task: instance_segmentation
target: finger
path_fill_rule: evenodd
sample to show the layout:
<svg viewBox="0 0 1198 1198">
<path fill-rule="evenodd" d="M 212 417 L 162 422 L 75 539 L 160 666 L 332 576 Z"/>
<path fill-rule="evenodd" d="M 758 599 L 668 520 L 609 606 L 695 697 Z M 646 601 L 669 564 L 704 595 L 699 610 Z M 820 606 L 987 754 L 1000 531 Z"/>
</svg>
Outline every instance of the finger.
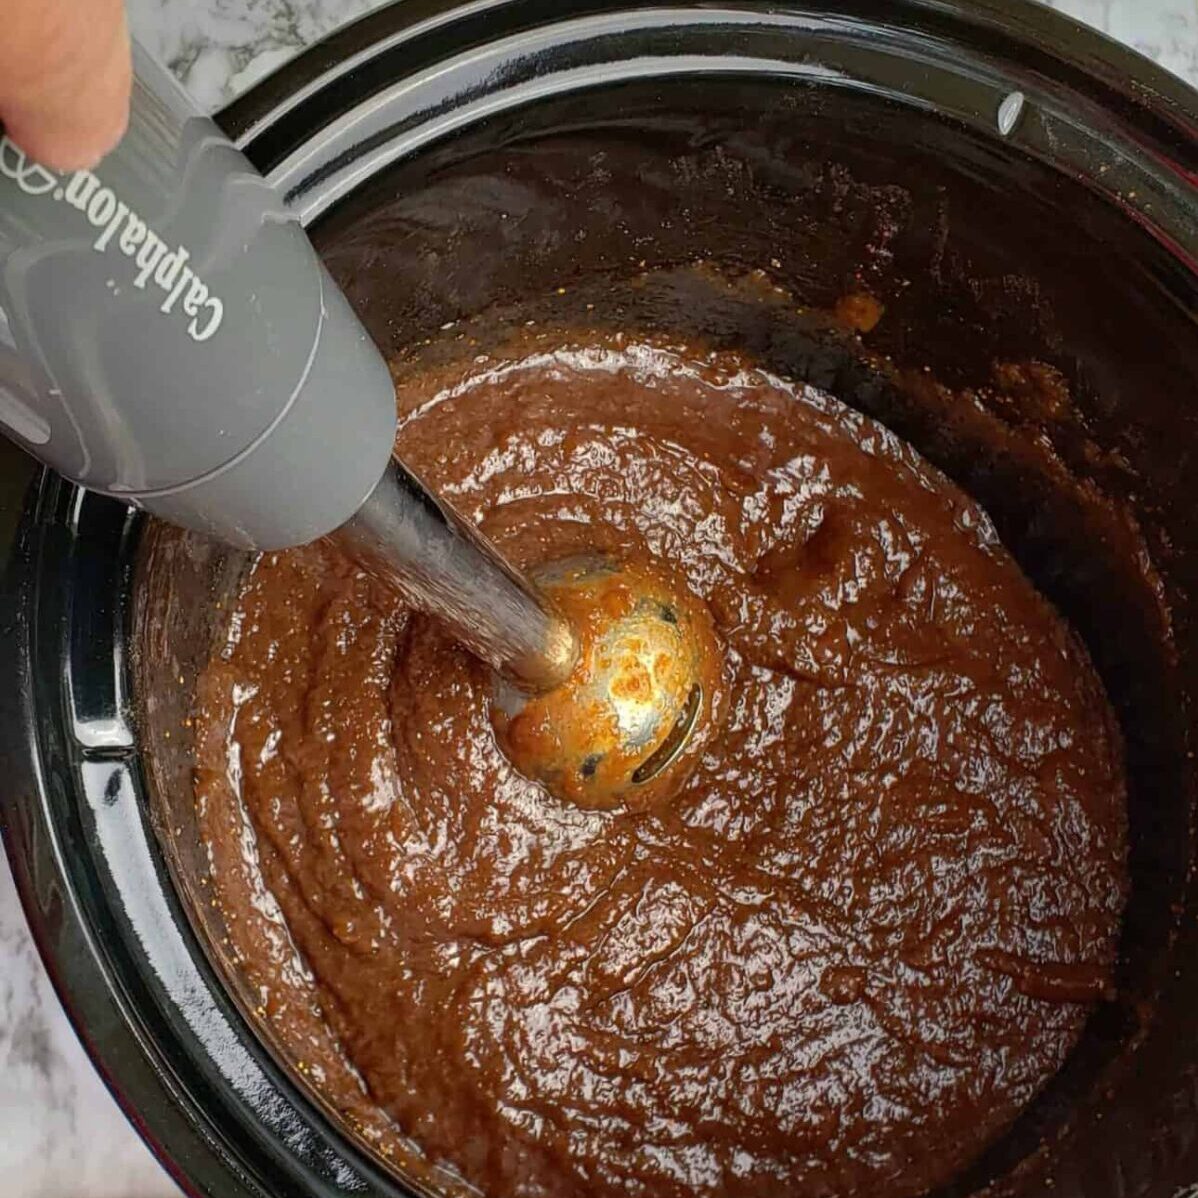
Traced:
<svg viewBox="0 0 1198 1198">
<path fill-rule="evenodd" d="M 3 0 L 4 26 L 0 41 L 0 117 L 10 138 L 35 160 L 59 170 L 80 169 L 94 165 L 118 141 L 126 128 L 131 80 L 130 47 L 122 0 Z"/>
</svg>

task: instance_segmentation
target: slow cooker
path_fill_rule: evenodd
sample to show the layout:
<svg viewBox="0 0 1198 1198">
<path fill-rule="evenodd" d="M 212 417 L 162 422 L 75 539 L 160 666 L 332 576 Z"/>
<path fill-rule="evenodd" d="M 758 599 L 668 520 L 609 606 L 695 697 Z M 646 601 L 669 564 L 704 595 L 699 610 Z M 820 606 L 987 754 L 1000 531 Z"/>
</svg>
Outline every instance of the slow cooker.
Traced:
<svg viewBox="0 0 1198 1198">
<path fill-rule="evenodd" d="M 1006 0 L 804 0 L 798 3 L 646 4 L 558 0 L 403 0 L 316 46 L 223 112 L 219 120 L 310 226 L 377 340 L 396 353 L 467 321 L 500 328 L 535 319 L 681 332 L 745 352 L 780 374 L 807 379 L 888 423 L 983 503 L 1025 570 L 1082 634 L 1120 715 L 1129 753 L 1132 893 L 1123 928 L 1116 998 L 1099 1006 L 1066 1066 L 1022 1117 L 943 1193 L 1182 1196 L 1198 1192 L 1198 897 L 1193 886 L 1194 694 L 1198 684 L 1198 535 L 1189 470 L 1197 452 L 1198 106 L 1191 92 L 1133 54 L 1032 3 Z M 18 888 L 52 980 L 95 1064 L 152 1149 L 189 1192 L 225 1197 L 413 1193 L 339 1122 L 256 1022 L 205 896 L 207 862 L 194 832 L 188 735 L 191 689 L 244 560 L 67 484 L 8 448 L 0 448 L 2 825 Z M 886 318 L 850 344 L 830 340 L 809 315 L 855 289 L 878 299 Z M 1034 362 L 1068 382 L 1069 404 L 1048 411 L 1033 391 L 994 387 L 996 362 Z M 346 272 L 336 246 L 376 244 L 370 265 Z M 382 305 L 384 279 L 408 281 L 405 303 Z"/>
</svg>

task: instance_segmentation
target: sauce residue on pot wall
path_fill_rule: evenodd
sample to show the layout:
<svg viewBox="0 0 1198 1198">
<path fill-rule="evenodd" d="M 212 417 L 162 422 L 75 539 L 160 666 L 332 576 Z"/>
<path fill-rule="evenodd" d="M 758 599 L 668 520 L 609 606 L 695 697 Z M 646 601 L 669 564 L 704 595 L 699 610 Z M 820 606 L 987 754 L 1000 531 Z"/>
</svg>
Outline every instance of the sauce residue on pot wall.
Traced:
<svg viewBox="0 0 1198 1198">
<path fill-rule="evenodd" d="M 1094 1004 L 1108 991 L 1125 891 L 1125 789 L 1119 731 L 1084 647 L 1001 547 L 984 512 L 886 429 L 815 390 L 779 380 L 733 357 L 621 338 L 530 338 L 509 353 L 400 377 L 400 450 L 406 462 L 524 566 L 596 549 L 633 562 L 666 559 L 712 612 L 725 658 L 715 705 L 722 728 L 678 794 L 650 811 L 586 811 L 563 804 L 513 771 L 497 748 L 486 713 L 491 682 L 480 665 L 322 545 L 259 560 L 198 690 L 196 762 L 200 822 L 233 949 L 276 1039 L 327 1099 L 400 1166 L 450 1186 L 457 1175 L 492 1197 L 547 1195 L 915 1194 L 950 1177 L 1002 1131 L 1060 1066 Z"/>
</svg>

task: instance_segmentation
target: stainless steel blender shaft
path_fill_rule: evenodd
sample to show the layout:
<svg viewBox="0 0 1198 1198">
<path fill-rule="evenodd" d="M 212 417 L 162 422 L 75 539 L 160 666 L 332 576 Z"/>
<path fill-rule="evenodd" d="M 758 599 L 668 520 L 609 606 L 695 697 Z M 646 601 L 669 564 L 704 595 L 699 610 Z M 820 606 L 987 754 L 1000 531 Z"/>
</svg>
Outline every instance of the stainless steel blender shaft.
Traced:
<svg viewBox="0 0 1198 1198">
<path fill-rule="evenodd" d="M 567 622 L 557 615 L 532 584 L 513 567 L 471 526 L 433 495 L 402 465 L 393 460 L 370 495 L 354 516 L 332 535 L 338 546 L 365 569 L 395 589 L 414 606 L 444 620 L 461 642 L 523 691 L 543 691 L 555 687 L 569 675 L 576 657 L 575 637 Z"/>
</svg>

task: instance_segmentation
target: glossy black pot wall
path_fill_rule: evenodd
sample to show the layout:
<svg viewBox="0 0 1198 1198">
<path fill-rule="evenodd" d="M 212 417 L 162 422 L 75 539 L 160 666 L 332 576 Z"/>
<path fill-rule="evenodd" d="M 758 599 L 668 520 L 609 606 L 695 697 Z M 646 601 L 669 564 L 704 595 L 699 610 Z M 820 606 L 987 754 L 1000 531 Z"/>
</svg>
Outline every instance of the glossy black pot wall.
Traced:
<svg viewBox="0 0 1198 1198">
<path fill-rule="evenodd" d="M 1067 1067 L 1013 1129 L 949 1189 L 953 1193 L 1175 1196 L 1198 1181 L 1198 899 L 1192 891 L 1192 698 L 1198 679 L 1198 646 L 1189 596 L 1198 593 L 1198 535 L 1190 464 L 1197 450 L 1198 147 L 1193 96 L 1137 57 L 1032 4 L 922 0 L 656 8 L 559 1 L 447 5 L 406 0 L 315 48 L 224 114 L 229 128 L 308 222 L 378 340 L 401 353 L 452 323 L 481 337 L 526 320 L 676 331 L 742 349 L 776 371 L 811 380 L 886 421 L 985 503 L 1025 569 L 1083 633 L 1120 713 L 1130 753 L 1133 893 L 1122 943 L 1118 999 L 1097 1011 Z M 0 460 L 0 548 L 7 562 L 0 618 L 6 686 L 0 700 L 0 815 L 21 894 L 54 982 L 97 1065 L 161 1159 L 195 1192 L 225 1196 L 402 1193 L 404 1188 L 348 1135 L 256 1030 L 204 900 L 204 862 L 191 831 L 187 725 L 191 685 L 218 625 L 214 604 L 236 583 L 239 558 L 155 528 L 6 454 Z M 887 314 L 862 347 L 836 340 L 806 312 L 862 287 L 884 301 Z M 1035 360 L 1061 371 L 1073 396 L 1067 410 L 1048 412 L 995 381 L 994 363 Z M 406 302 L 392 302 L 394 278 L 409 282 Z"/>
</svg>

